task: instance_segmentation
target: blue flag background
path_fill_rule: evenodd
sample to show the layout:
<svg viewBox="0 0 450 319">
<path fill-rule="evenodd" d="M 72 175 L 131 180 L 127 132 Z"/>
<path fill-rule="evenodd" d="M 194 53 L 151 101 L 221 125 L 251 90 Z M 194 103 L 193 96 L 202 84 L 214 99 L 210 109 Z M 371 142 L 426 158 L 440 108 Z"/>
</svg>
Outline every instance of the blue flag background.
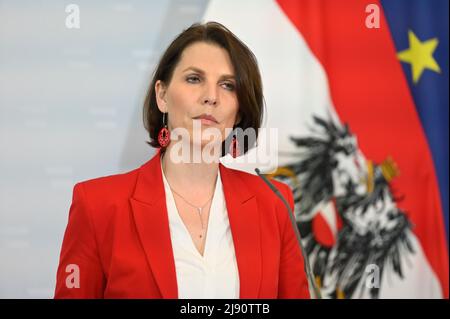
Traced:
<svg viewBox="0 0 450 319">
<path fill-rule="evenodd" d="M 398 52 L 410 49 L 410 40 L 408 35 L 411 30 L 422 44 L 431 39 L 437 39 L 438 43 L 432 54 L 434 59 L 440 68 L 440 72 L 425 68 L 417 81 L 413 81 L 412 67 L 410 63 L 401 62 L 409 85 L 421 123 L 425 132 L 432 155 L 439 184 L 442 207 L 444 215 L 447 238 L 449 233 L 449 97 L 448 93 L 449 81 L 448 73 L 449 69 L 448 61 L 449 53 L 449 2 L 445 0 L 436 0 L 432 1 L 422 0 L 382 0 L 381 2 Z"/>
</svg>

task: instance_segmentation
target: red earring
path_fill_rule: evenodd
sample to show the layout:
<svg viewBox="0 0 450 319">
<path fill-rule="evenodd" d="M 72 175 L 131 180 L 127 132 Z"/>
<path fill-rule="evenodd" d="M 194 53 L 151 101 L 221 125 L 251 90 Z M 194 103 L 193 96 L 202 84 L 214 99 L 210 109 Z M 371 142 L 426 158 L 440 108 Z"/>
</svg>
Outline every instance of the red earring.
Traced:
<svg viewBox="0 0 450 319">
<path fill-rule="evenodd" d="M 170 141 L 170 132 L 165 121 L 165 117 L 166 113 L 163 113 L 163 126 L 160 130 L 158 134 L 158 141 L 159 145 L 163 148 L 167 147 Z"/>
<path fill-rule="evenodd" d="M 238 141 L 236 137 L 236 135 L 234 135 L 232 140 L 230 146 L 229 152 L 233 158 L 240 156 L 239 145 L 238 146 Z"/>
</svg>

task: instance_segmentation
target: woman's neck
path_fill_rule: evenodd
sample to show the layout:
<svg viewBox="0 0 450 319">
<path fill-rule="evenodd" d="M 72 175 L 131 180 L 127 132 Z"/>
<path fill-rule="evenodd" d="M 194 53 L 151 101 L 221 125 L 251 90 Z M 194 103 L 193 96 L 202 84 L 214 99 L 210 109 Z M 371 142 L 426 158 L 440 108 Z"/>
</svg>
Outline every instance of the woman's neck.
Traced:
<svg viewBox="0 0 450 319">
<path fill-rule="evenodd" d="M 206 162 L 202 159 L 198 162 L 191 161 L 187 162 L 173 162 L 170 155 L 171 149 L 170 144 L 161 156 L 161 161 L 164 175 L 171 188 L 184 193 L 183 195 L 199 198 L 203 196 L 206 197 L 210 195 L 214 190 L 219 168 L 219 162 L 214 162 L 210 163 Z"/>
</svg>

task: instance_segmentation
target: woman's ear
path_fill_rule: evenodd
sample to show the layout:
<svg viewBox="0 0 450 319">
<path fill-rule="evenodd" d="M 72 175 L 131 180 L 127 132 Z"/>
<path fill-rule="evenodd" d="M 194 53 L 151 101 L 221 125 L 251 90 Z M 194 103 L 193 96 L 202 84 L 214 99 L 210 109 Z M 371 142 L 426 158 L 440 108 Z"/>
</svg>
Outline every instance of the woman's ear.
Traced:
<svg viewBox="0 0 450 319">
<path fill-rule="evenodd" d="M 155 84 L 155 92 L 156 100 L 158 108 L 162 113 L 166 113 L 167 111 L 167 104 L 165 96 L 166 95 L 166 91 L 167 89 L 165 85 L 161 80 L 157 80 L 157 82 Z"/>
</svg>

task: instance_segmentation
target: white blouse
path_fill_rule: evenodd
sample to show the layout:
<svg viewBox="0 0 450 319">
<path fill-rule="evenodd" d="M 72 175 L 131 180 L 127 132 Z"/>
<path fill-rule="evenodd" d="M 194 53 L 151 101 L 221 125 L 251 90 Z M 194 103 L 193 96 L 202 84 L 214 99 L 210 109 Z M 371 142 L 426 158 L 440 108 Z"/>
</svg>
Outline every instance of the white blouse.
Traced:
<svg viewBox="0 0 450 319">
<path fill-rule="evenodd" d="M 222 185 L 219 168 L 214 195 L 212 200 L 208 222 L 204 252 L 203 257 L 197 250 L 187 229 L 178 212 L 172 192 L 161 167 L 166 197 L 166 203 L 168 212 L 170 232 L 174 256 L 178 289 L 178 298 L 183 299 L 189 298 L 196 299 L 239 299 L 239 276 L 234 247 Z"/>
</svg>

